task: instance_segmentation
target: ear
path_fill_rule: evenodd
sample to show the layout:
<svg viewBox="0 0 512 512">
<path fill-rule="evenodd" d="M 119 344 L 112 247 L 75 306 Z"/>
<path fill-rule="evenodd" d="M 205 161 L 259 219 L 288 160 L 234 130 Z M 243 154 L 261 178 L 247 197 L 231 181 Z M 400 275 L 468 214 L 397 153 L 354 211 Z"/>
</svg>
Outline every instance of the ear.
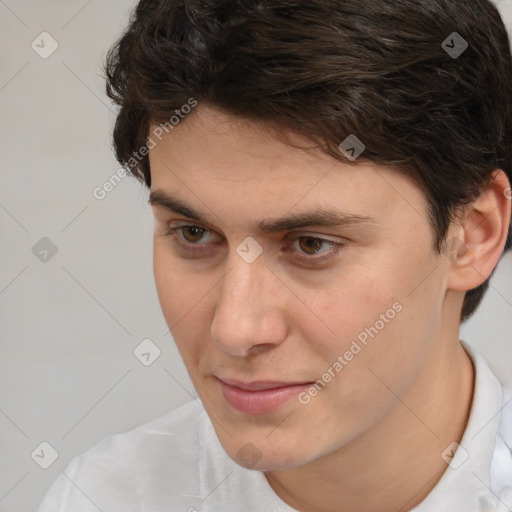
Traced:
<svg viewBox="0 0 512 512">
<path fill-rule="evenodd" d="M 496 266 L 503 252 L 506 243 L 511 217 L 511 185 L 503 170 L 496 170 L 492 179 L 475 201 L 466 208 L 458 223 L 454 226 L 450 236 L 447 241 L 447 254 L 452 263 L 448 281 L 448 288 L 460 291 L 466 291 L 475 288 L 487 280 Z"/>
</svg>

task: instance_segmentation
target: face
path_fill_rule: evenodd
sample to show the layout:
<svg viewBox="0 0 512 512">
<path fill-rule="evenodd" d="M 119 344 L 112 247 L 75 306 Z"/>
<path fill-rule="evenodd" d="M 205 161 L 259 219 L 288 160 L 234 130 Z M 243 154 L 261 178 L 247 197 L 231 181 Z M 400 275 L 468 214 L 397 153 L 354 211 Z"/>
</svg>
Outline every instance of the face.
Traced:
<svg viewBox="0 0 512 512">
<path fill-rule="evenodd" d="M 200 105 L 183 123 L 167 134 L 150 152 L 152 207 L 155 220 L 154 247 L 154 275 L 162 310 L 191 379 L 225 450 L 237 463 L 259 470 L 282 470 L 303 465 L 335 452 L 378 423 L 397 404 L 389 388 L 402 395 L 412 388 L 427 358 L 437 349 L 442 329 L 443 298 L 446 291 L 446 263 L 434 252 L 425 198 L 413 181 L 396 171 L 361 160 L 345 164 L 316 150 L 295 148 L 277 140 L 268 130 Z M 232 379 L 246 383 L 265 382 L 266 391 L 245 391 L 221 382 Z M 332 214 L 318 216 L 320 210 Z M 317 218 L 305 218 L 313 212 Z"/>
</svg>

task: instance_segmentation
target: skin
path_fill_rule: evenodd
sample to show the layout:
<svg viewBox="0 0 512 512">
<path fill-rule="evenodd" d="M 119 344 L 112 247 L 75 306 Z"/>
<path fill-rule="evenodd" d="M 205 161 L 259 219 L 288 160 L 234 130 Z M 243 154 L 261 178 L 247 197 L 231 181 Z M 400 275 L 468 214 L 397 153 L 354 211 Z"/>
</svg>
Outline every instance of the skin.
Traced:
<svg viewBox="0 0 512 512">
<path fill-rule="evenodd" d="M 457 237 L 467 248 L 457 256 L 436 253 L 424 195 L 413 181 L 391 168 L 385 168 L 359 158 L 354 164 L 341 162 L 314 149 L 305 150 L 281 143 L 266 128 L 201 105 L 150 151 L 151 191 L 161 190 L 208 214 L 207 221 L 199 222 L 154 204 L 154 275 L 162 310 L 195 388 L 228 455 L 241 465 L 236 453 L 250 441 L 262 455 L 250 469 L 263 471 L 275 493 L 295 510 L 313 512 L 350 511 L 396 512 L 412 509 L 430 492 L 448 466 L 440 454 L 454 441 L 460 441 L 469 417 L 475 374 L 471 361 L 459 341 L 459 317 L 465 291 L 486 280 L 501 255 L 510 218 L 510 203 L 503 192 L 509 184 L 503 171 L 450 229 L 447 239 Z M 247 381 L 274 380 L 289 382 L 316 382 L 351 345 L 352 341 L 398 301 L 402 309 L 306 406 L 294 398 L 267 415 L 252 416 L 235 411 L 224 399 L 216 376 Z M 311 210 L 320 206 L 374 219 L 357 225 L 336 227 L 310 226 L 289 232 L 261 233 L 254 227 L 258 221 Z M 264 251 L 253 263 L 247 263 L 235 250 L 248 235 L 258 242 Z M 339 253 L 325 263 L 307 263 L 334 250 L 327 244 L 311 248 L 300 237 L 322 237 L 341 244 Z M 167 227 L 197 226 L 206 232 L 183 230 L 172 237 L 164 234 Z M 307 146 L 307 142 L 293 134 L 292 140 Z"/>
</svg>

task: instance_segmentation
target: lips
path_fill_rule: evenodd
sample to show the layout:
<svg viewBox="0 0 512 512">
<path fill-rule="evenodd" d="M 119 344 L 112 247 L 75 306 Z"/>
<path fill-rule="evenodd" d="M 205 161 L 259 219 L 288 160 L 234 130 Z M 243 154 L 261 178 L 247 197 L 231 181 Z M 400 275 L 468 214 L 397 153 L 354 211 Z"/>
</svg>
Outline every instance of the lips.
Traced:
<svg viewBox="0 0 512 512">
<path fill-rule="evenodd" d="M 228 404 L 239 412 L 251 415 L 258 415 L 267 414 L 277 409 L 299 393 L 312 385 L 312 382 L 301 383 L 270 381 L 255 381 L 248 383 L 232 379 L 219 379 L 220 387 L 223 395 Z"/>
<path fill-rule="evenodd" d="M 259 391 L 278 388 L 282 388 L 287 387 L 300 385 L 311 384 L 311 382 L 293 382 L 271 381 L 255 381 L 247 383 L 234 379 L 223 378 L 218 380 L 220 380 L 229 385 L 248 391 Z"/>
</svg>

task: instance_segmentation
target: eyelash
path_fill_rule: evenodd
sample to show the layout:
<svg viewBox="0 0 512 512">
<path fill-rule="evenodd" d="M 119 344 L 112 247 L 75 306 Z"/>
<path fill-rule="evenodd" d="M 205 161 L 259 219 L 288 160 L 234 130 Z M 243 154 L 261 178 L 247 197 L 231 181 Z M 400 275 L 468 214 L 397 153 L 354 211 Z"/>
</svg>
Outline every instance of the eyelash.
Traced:
<svg viewBox="0 0 512 512">
<path fill-rule="evenodd" d="M 305 238 L 323 242 L 332 246 L 334 248 L 329 252 L 322 256 L 309 256 L 296 258 L 306 263 L 322 264 L 327 262 L 337 256 L 341 249 L 343 244 L 318 237 L 303 235 L 293 239 L 292 242 Z M 195 252 L 203 250 L 201 249 L 192 248 L 196 245 L 201 245 L 208 247 L 209 244 L 194 244 L 190 242 L 176 241 L 176 234 L 182 230 L 189 228 L 195 228 L 208 233 L 209 229 L 194 225 L 183 225 L 175 228 L 167 227 L 162 236 L 170 237 L 173 244 L 190 252 Z M 211 247 L 207 248 L 211 250 Z"/>
</svg>

